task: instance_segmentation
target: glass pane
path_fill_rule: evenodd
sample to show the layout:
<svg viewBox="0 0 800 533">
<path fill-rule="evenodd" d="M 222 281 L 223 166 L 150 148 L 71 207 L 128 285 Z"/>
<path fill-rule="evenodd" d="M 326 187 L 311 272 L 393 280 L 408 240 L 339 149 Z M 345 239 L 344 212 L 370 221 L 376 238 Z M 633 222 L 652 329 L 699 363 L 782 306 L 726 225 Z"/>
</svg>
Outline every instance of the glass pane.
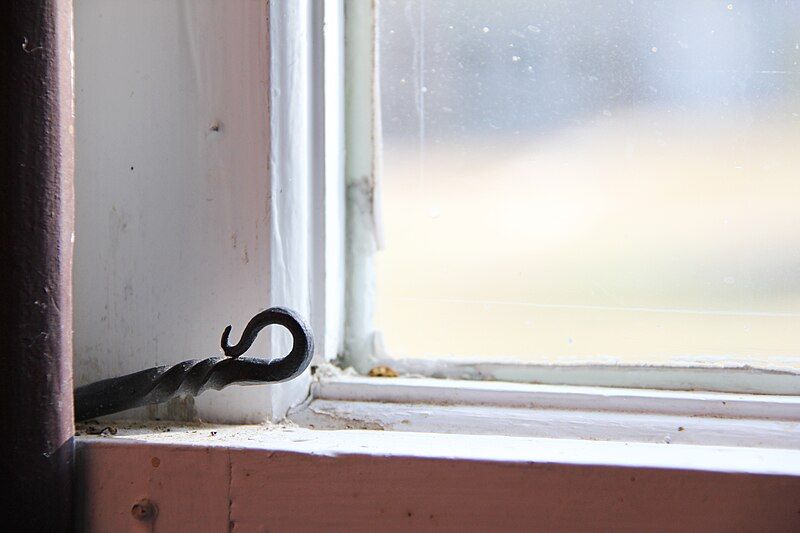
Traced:
<svg viewBox="0 0 800 533">
<path fill-rule="evenodd" d="M 388 355 L 399 357 L 472 358 L 543 362 L 685 363 L 691 361 L 738 362 L 800 369 L 800 2 L 756 0 L 725 2 L 706 0 L 599 2 L 571 0 L 380 0 L 378 35 L 382 136 L 382 212 L 386 248 L 378 254 L 378 323 Z"/>
</svg>

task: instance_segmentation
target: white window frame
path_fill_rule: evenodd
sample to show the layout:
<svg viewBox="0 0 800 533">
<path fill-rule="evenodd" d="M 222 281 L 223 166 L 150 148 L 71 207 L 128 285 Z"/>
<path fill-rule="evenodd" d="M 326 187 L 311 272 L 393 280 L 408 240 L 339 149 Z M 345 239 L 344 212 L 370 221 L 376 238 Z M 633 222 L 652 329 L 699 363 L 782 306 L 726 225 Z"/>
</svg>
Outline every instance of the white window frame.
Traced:
<svg viewBox="0 0 800 533">
<path fill-rule="evenodd" d="M 352 428 L 564 438 L 628 442 L 673 443 L 800 449 L 800 438 L 794 428 L 800 420 L 800 380 L 795 373 L 729 366 L 660 367 L 645 365 L 554 365 L 394 359 L 380 352 L 379 334 L 374 331 L 374 256 L 380 246 L 379 173 L 380 114 L 375 75 L 375 3 L 358 0 L 337 0 L 312 5 L 309 20 L 319 21 L 324 4 L 324 34 L 310 40 L 316 73 L 325 72 L 324 83 L 310 73 L 306 76 L 309 97 L 284 81 L 291 78 L 279 70 L 273 80 L 273 93 L 291 95 L 284 99 L 273 99 L 274 119 L 291 123 L 290 117 L 306 102 L 314 102 L 306 130 L 291 130 L 273 122 L 273 152 L 296 164 L 272 167 L 276 201 L 305 206 L 314 214 L 307 226 L 296 216 L 304 211 L 277 204 L 272 237 L 282 239 L 301 233 L 311 234 L 312 261 L 303 256 L 273 256 L 273 288 L 293 287 L 297 295 L 308 295 L 313 328 L 319 340 L 318 369 L 307 402 L 289 412 L 291 420 L 309 427 L 333 429 Z M 273 67 L 298 68 L 291 60 L 293 47 L 302 46 L 303 34 L 284 24 L 273 33 Z M 338 356 L 340 366 L 352 366 L 362 375 L 375 365 L 385 365 L 414 378 L 384 379 L 352 376 L 325 364 Z M 304 188 L 286 178 L 299 176 L 307 153 L 315 154 L 308 168 L 325 169 L 325 179 L 308 179 Z M 346 163 L 342 160 L 343 142 L 346 146 Z"/>
<path fill-rule="evenodd" d="M 272 390 L 272 417 L 279 419 L 295 403 L 289 418 L 309 428 L 199 425 L 120 425 L 116 436 L 82 434 L 77 439 L 81 497 L 78 524 L 90 529 L 109 529 L 131 521 L 131 506 L 145 495 L 159 506 L 157 527 L 169 529 L 194 524 L 216 527 L 282 525 L 300 530 L 314 523 L 362 529 L 367 518 L 400 529 L 412 518 L 443 516 L 442 527 L 475 526 L 475 514 L 485 513 L 484 501 L 502 516 L 519 517 L 519 524 L 533 524 L 549 506 L 530 506 L 530 498 L 550 497 L 559 518 L 576 512 L 588 516 L 587 523 L 624 526 L 651 520 L 641 509 L 627 510 L 628 522 L 617 523 L 615 508 L 605 517 L 590 513 L 599 490 L 621 500 L 639 487 L 613 481 L 655 474 L 673 506 L 684 505 L 682 516 L 704 516 L 716 473 L 725 472 L 746 491 L 758 476 L 798 476 L 800 401 L 797 397 L 593 387 L 578 387 L 431 379 L 354 377 L 325 363 L 342 354 L 344 315 L 344 212 L 342 110 L 343 0 L 270 1 L 271 89 L 270 305 L 289 305 L 310 318 L 317 339 L 316 370 L 308 397 L 309 375 Z M 348 491 L 324 490 L 322 496 L 280 498 L 266 510 L 262 503 L 276 495 L 313 493 L 321 468 L 343 478 Z M 459 378 L 466 368 L 456 364 L 418 363 L 429 365 L 424 373 Z M 505 373 L 526 369 L 475 365 L 476 377 L 512 378 Z M 421 479 L 434 479 L 435 497 L 420 503 L 414 497 Z M 583 473 L 576 486 L 563 486 L 561 473 L 573 468 Z M 562 506 L 561 495 L 568 494 L 589 512 Z M 375 494 L 390 508 L 387 514 L 363 496 Z M 685 492 L 687 471 L 700 473 L 692 491 Z M 233 400 L 254 400 L 237 387 L 229 388 Z M 495 492 L 483 483 L 490 477 L 508 489 Z M 374 5 L 369 0 L 347 0 L 349 9 Z M 325 505 L 312 514 L 303 512 L 312 500 Z M 395 431 L 324 431 L 320 429 L 390 429 Z M 785 478 L 770 478 L 758 486 L 785 484 Z M 413 476 L 378 476 L 387 468 Z M 227 422 L 240 421 L 236 409 L 227 412 Z M 476 465 L 484 468 L 486 478 L 474 479 Z M 362 329 L 363 338 L 371 344 L 372 330 Z M 604 483 L 604 471 L 618 475 Z M 736 500 L 730 489 L 722 501 Z M 356 93 L 350 92 L 351 105 L 357 105 Z M 751 523 L 759 519 L 758 513 L 748 514 Z M 528 491 L 517 490 L 522 478 Z M 723 513 L 718 501 L 713 513 Z M 533 487 L 544 487 L 538 496 Z"/>
<path fill-rule="evenodd" d="M 270 302 L 275 305 L 287 305 L 308 317 L 316 337 L 315 363 L 319 364 L 332 359 L 341 351 L 344 301 L 341 282 L 344 266 L 344 200 L 341 182 L 344 162 L 343 125 L 343 90 L 342 63 L 337 58 L 343 13 L 340 2 L 299 1 L 270 3 L 271 166 L 270 231 Z"/>
<path fill-rule="evenodd" d="M 692 391 L 696 390 L 738 393 L 800 395 L 800 372 L 751 366 L 746 363 L 711 361 L 707 363 L 692 363 L 686 366 L 641 364 L 544 364 L 465 360 L 399 359 L 387 354 L 373 320 L 375 285 L 374 255 L 381 246 L 380 203 L 380 150 L 375 148 L 381 144 L 378 80 L 374 65 L 377 60 L 376 27 L 376 2 L 346 0 L 346 77 L 347 161 L 346 172 L 347 194 L 347 269 L 345 342 L 342 363 L 364 374 L 376 366 L 387 366 L 402 374 L 452 379 L 487 380 L 555 385 L 598 386 Z"/>
<path fill-rule="evenodd" d="M 307 0 L 272 2 L 258 9 L 269 13 L 270 194 L 267 199 L 271 235 L 266 259 L 268 294 L 262 304 L 292 307 L 309 319 L 316 336 L 316 367 L 338 358 L 363 373 L 382 363 L 404 374 L 451 379 L 445 383 L 454 393 L 473 386 L 456 380 L 472 380 L 504 381 L 560 385 L 719 391 L 800 395 L 797 374 L 742 368 L 671 368 L 640 366 L 566 366 L 414 360 L 396 360 L 382 354 L 372 320 L 374 280 L 373 257 L 380 244 L 379 195 L 380 152 L 373 149 L 380 131 L 374 62 L 374 2 L 366 0 Z M 201 397 L 199 413 L 208 421 L 247 422 L 268 418 L 280 421 L 292 407 L 307 401 L 312 382 L 309 372 L 289 383 L 256 387 L 232 387 L 215 394 L 213 407 Z M 108 339 L 108 346 L 114 346 L 121 340 L 140 346 L 133 358 L 110 352 L 93 367 L 84 364 L 89 381 L 172 361 L 154 361 L 145 339 L 123 333 Z M 420 379 L 403 385 L 408 402 L 425 396 L 430 385 Z M 318 376 L 313 390 L 331 400 L 330 389 L 318 384 L 344 378 Z M 274 338 L 269 353 L 285 353 L 288 347 Z M 355 389 L 365 386 L 356 380 L 341 382 Z M 174 320 L 166 330 L 183 327 Z M 229 311 L 248 313 L 253 310 L 236 308 Z M 205 88 L 220 95 L 218 86 Z M 345 229 L 345 202 L 349 226 Z M 345 10 L 351 22 L 345 25 Z M 345 251 L 345 233 L 350 243 Z M 261 20 L 260 32 L 268 24 Z M 345 308 L 345 294 L 351 305 Z M 497 384 L 499 396 L 504 385 Z M 345 114 L 349 125 L 345 133 Z"/>
</svg>

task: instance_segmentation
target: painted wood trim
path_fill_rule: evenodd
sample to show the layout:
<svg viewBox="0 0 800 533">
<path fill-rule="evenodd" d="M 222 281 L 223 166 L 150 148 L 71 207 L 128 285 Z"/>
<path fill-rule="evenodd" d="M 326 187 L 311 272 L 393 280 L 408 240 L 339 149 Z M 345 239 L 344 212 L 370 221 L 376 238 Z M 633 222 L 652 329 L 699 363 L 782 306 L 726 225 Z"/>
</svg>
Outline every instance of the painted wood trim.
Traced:
<svg viewBox="0 0 800 533">
<path fill-rule="evenodd" d="M 165 443 L 178 429 L 174 427 L 171 436 L 145 443 L 115 438 L 79 438 L 77 462 L 81 475 L 80 529 L 88 531 L 133 530 L 166 531 L 189 530 L 196 531 L 489 531 L 519 530 L 566 531 L 603 530 L 626 531 L 792 531 L 800 528 L 800 476 L 736 471 L 717 472 L 710 468 L 722 455 L 727 465 L 747 462 L 730 449 L 660 445 L 666 455 L 681 459 L 672 468 L 657 468 L 636 462 L 642 455 L 636 446 L 609 450 L 614 457 L 628 459 L 628 465 L 606 465 L 598 455 L 587 457 L 586 450 L 553 441 L 552 447 L 535 439 L 507 439 L 499 452 L 519 457 L 517 461 L 460 457 L 464 448 L 452 440 L 415 434 L 396 434 L 394 454 L 389 451 L 385 432 L 332 432 L 334 441 L 322 444 L 306 431 L 262 431 L 259 444 L 241 440 L 245 447 Z M 153 522 L 141 523 L 130 514 L 133 505 L 145 498 L 159 510 Z M 469 445 L 496 457 L 499 443 L 490 437 L 482 446 L 472 437 Z M 398 452 L 404 448 L 418 451 L 407 455 Z M 336 436 L 346 434 L 349 445 Z M 609 443 L 596 443 L 598 450 Z"/>
<path fill-rule="evenodd" d="M 286 305 L 309 317 L 316 340 L 315 363 L 320 364 L 335 358 L 342 349 L 344 322 L 344 201 L 343 30 L 342 0 L 313 1 L 303 0 L 298 2 L 274 2 L 270 4 L 271 58 L 271 104 L 270 297 L 271 305 Z M 272 419 L 279 419 L 308 396 L 310 378 L 307 374 L 298 379 L 274 388 Z M 272 341 L 276 353 L 288 351 L 289 345 L 274 336 Z"/>
<path fill-rule="evenodd" d="M 800 398 L 793 396 L 777 396 L 587 387 L 552 386 L 495 382 L 479 382 L 402 378 L 368 378 L 353 376 L 319 376 L 312 387 L 313 400 L 291 413 L 289 419 L 303 427 L 318 429 L 374 429 L 407 432 L 512 436 L 633 443 L 637 442 L 793 449 L 800 449 Z"/>
<path fill-rule="evenodd" d="M 420 403 L 396 404 L 373 402 L 341 402 L 326 400 L 315 400 L 303 409 L 291 414 L 289 419 L 301 427 L 322 430 L 367 429 L 386 431 L 524 437 L 559 440 L 568 439 L 614 442 L 624 444 L 646 443 L 669 445 L 679 444 L 800 450 L 800 423 L 795 421 L 691 416 L 675 414 L 649 414 L 630 412 L 610 412 L 560 409 L 424 404 Z"/>
<path fill-rule="evenodd" d="M 757 368 L 744 364 L 716 364 L 683 366 L 675 365 L 559 364 L 535 364 L 506 361 L 422 359 L 398 359 L 380 355 L 373 359 L 371 364 L 387 366 L 404 375 L 463 380 L 505 381 L 509 382 L 560 385 L 613 387 L 660 390 L 709 391 L 754 394 L 783 395 L 800 395 L 800 372 L 786 369 Z"/>
<path fill-rule="evenodd" d="M 447 405 L 509 407 L 607 412 L 624 412 L 694 416 L 782 420 L 800 422 L 800 396 L 795 396 L 616 388 L 610 387 L 542 385 L 521 383 L 420 378 L 376 378 L 343 375 L 334 377 L 319 376 L 312 387 L 312 395 L 316 400 Z"/>
<path fill-rule="evenodd" d="M 344 362 L 363 373 L 369 370 L 373 357 L 375 294 L 375 254 L 380 247 L 381 235 L 379 212 L 380 200 L 380 160 L 378 147 L 380 143 L 380 102 L 378 96 L 375 64 L 377 53 L 375 33 L 376 0 L 344 0 L 345 28 L 345 72 L 346 162 L 345 166 L 346 186 L 346 256 Z"/>
<path fill-rule="evenodd" d="M 315 269 L 314 258 L 315 240 L 320 238 L 314 223 L 314 194 L 317 186 L 313 178 L 321 150 L 315 128 L 322 126 L 317 103 L 317 85 L 322 82 L 314 71 L 315 47 L 320 46 L 321 28 L 315 28 L 316 11 L 322 7 L 309 0 L 293 2 L 273 2 L 269 3 L 270 53 L 270 174 L 269 225 L 269 304 L 289 307 L 310 320 L 314 318 L 312 307 L 312 279 Z M 281 419 L 291 407 L 307 397 L 310 380 L 309 372 L 294 380 L 271 387 L 271 419 Z M 274 330 L 269 342 L 271 353 L 288 353 L 291 339 Z M 312 331 L 318 332 L 319 324 L 312 321 Z"/>
<path fill-rule="evenodd" d="M 315 82 L 315 115 L 319 123 L 314 126 L 315 138 L 320 148 L 316 152 L 313 184 L 315 237 L 312 288 L 312 321 L 314 329 L 320 336 L 315 363 L 320 364 L 333 360 L 343 352 L 344 334 L 345 246 L 345 163 L 344 130 L 345 126 L 344 107 L 345 94 L 344 61 L 344 0 L 326 0 L 314 4 L 315 26 L 318 42 L 314 46 L 314 72 L 322 77 L 321 82 Z"/>
<path fill-rule="evenodd" d="M 533 462 L 594 466 L 632 467 L 693 470 L 712 472 L 800 476 L 800 450 L 792 449 L 636 442 L 621 442 L 567 438 L 544 438 L 524 436 L 482 435 L 459 433 L 385 431 L 353 428 L 347 430 L 315 429 L 302 428 L 291 423 L 260 425 L 219 425 L 202 423 L 161 425 L 156 422 L 142 423 L 121 421 L 112 425 L 116 433 L 88 434 L 86 424 L 78 428 L 78 441 L 86 443 L 102 443 L 134 446 L 167 445 L 184 449 L 195 448 L 248 449 L 325 456 L 361 455 L 380 457 L 411 457 L 435 460 L 489 461 L 513 465 Z"/>
</svg>

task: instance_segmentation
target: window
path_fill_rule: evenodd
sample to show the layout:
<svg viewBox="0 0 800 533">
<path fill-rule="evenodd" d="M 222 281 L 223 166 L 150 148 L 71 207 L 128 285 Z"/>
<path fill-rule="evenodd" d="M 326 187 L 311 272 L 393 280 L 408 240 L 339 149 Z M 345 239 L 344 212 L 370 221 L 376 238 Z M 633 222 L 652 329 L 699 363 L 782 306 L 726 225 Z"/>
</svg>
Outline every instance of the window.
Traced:
<svg viewBox="0 0 800 533">
<path fill-rule="evenodd" d="M 177 4 L 136 6 L 89 2 L 76 7 L 77 226 L 75 276 L 76 383 L 80 384 L 215 352 L 224 325 L 245 323 L 256 310 L 273 305 L 289 306 L 308 317 L 316 334 L 318 364 L 340 357 L 364 374 L 383 364 L 402 374 L 558 384 L 799 394 L 800 388 L 787 343 L 777 355 L 767 350 L 745 354 L 769 356 L 755 371 L 706 360 L 662 364 L 674 355 L 654 336 L 640 335 L 646 359 L 624 361 L 601 346 L 576 355 L 586 339 L 576 334 L 558 353 L 537 336 L 515 336 L 528 318 L 508 314 L 509 336 L 522 350 L 499 349 L 494 339 L 507 330 L 492 326 L 489 309 L 468 329 L 432 305 L 417 307 L 397 289 L 411 280 L 418 295 L 475 288 L 433 267 L 430 279 L 413 278 L 434 262 L 477 271 L 471 247 L 450 247 L 440 228 L 451 216 L 441 200 L 453 201 L 455 211 L 466 205 L 457 186 L 451 198 L 421 193 L 414 174 L 406 195 L 398 170 L 403 152 L 436 188 L 430 161 L 458 161 L 481 157 L 481 145 L 503 155 L 505 138 L 535 134 L 545 140 L 555 131 L 632 127 L 621 109 L 596 106 L 608 92 L 590 92 L 581 72 L 549 83 L 584 95 L 584 115 L 569 116 L 570 125 L 555 124 L 570 106 L 565 103 L 546 131 L 507 125 L 505 133 L 481 125 L 510 102 L 484 87 L 480 96 L 494 102 L 469 125 L 460 118 L 476 104 L 454 90 L 467 84 L 445 65 L 459 49 L 437 30 L 461 31 L 471 56 L 501 57 L 498 79 L 511 75 L 550 26 L 579 20 L 538 3 L 498 4 L 486 13 L 487 3 L 381 2 L 276 3 L 269 5 L 244 1 L 235 9 L 209 2 L 189 11 Z M 227 422 L 278 419 L 308 398 L 310 375 L 276 387 L 236 387 L 134 416 L 206 419 Z M 795 115 L 755 113 L 766 106 L 791 105 L 793 67 L 777 68 L 795 55 L 787 40 L 794 25 L 733 47 L 756 54 L 747 61 L 761 69 L 748 78 L 735 68 L 720 74 L 742 82 L 742 101 L 769 130 Z M 780 243 L 790 243 L 793 212 L 787 208 L 793 181 L 775 177 L 792 165 L 791 152 L 772 146 L 777 167 L 759 171 L 772 180 L 765 194 L 750 196 L 774 212 L 774 218 L 750 217 L 755 224 L 786 222 Z M 791 301 L 780 304 L 751 282 L 759 321 L 793 324 Z M 772 3 L 757 18 L 762 32 L 793 15 L 788 4 Z M 539 9 L 540 26 L 528 20 L 523 37 L 502 30 L 506 14 L 529 15 Z M 555 299 L 541 310 L 574 320 L 574 312 L 553 306 L 585 305 L 581 312 L 607 311 L 586 303 Z M 622 100 L 634 110 L 656 104 L 679 110 L 675 98 L 662 103 L 646 92 Z M 569 140 L 563 161 L 586 166 L 592 152 Z M 704 3 L 710 14 L 701 20 L 748 20 L 744 3 L 720 14 Z M 482 207 L 515 206 L 517 217 L 525 208 L 506 188 Z M 255 351 L 275 356 L 286 351 L 284 341 L 260 339 Z M 772 279 L 744 268 L 722 290 L 739 290 L 744 273 L 763 285 Z M 634 314 L 646 304 L 624 299 L 606 315 Z M 614 35 L 632 36 L 619 22 L 616 34 L 601 28 L 597 46 L 612 46 Z M 472 243 L 476 250 L 509 244 L 486 233 Z M 566 38 L 566 57 L 578 65 L 585 47 Z M 641 74 L 646 54 L 612 72 Z M 785 254 L 755 254 L 790 266 L 793 250 L 787 245 Z M 562 55 L 553 43 L 539 52 L 542 65 Z M 576 209 L 559 211 L 568 197 L 547 212 L 564 223 Z M 762 44 L 768 40 L 785 53 L 773 60 Z M 551 284 L 556 296 L 570 286 L 565 276 Z M 509 276 L 488 271 L 474 278 L 505 281 Z M 417 323 L 396 319 L 410 309 L 418 309 Z M 776 287 L 791 289 L 791 275 L 780 275 Z M 654 165 L 636 152 L 634 161 L 647 170 Z M 731 115 L 748 132 L 757 123 Z M 640 278 L 635 285 L 619 285 L 630 295 L 643 286 Z M 663 137 L 672 150 L 682 131 Z M 531 265 L 511 255 L 502 265 Z M 462 156 L 434 156 L 453 147 Z M 453 218 L 467 229 L 473 222 L 463 216 Z M 692 115 L 680 115 L 689 126 L 697 125 Z M 591 194 L 603 188 L 586 179 Z M 630 76 L 614 82 L 630 88 Z M 466 350 L 439 342 L 458 341 Z M 698 97 L 712 98 L 705 85 Z M 687 127 L 689 138 L 705 140 Z M 414 242 L 404 244 L 410 226 Z M 610 195 L 609 211 L 619 212 Z M 428 241 L 444 245 L 440 254 Z M 450 82 L 449 97 L 440 92 Z"/>
<path fill-rule="evenodd" d="M 604 523 L 615 529 L 645 525 L 690 529 L 758 526 L 787 529 L 798 520 L 796 504 L 800 413 L 798 397 L 622 388 L 626 386 L 799 392 L 794 373 L 724 372 L 724 380 L 702 380 L 709 369 L 638 367 L 619 372 L 619 365 L 501 364 L 485 349 L 485 362 L 474 364 L 428 359 L 397 359 L 389 324 L 368 294 L 379 287 L 386 269 L 378 255 L 395 253 L 390 216 L 393 136 L 386 129 L 384 151 L 374 152 L 375 104 L 373 1 L 109 2 L 90 0 L 75 3 L 76 131 L 75 377 L 79 384 L 216 352 L 222 327 L 231 322 L 235 331 L 259 308 L 285 304 L 309 318 L 315 333 L 319 364 L 340 354 L 365 373 L 381 362 L 402 373 L 556 383 L 560 385 L 354 376 L 320 364 L 316 374 L 274 386 L 233 387 L 119 417 L 162 418 L 157 424 L 109 424 L 117 433 L 76 437 L 80 528 L 103 530 L 148 526 L 139 510 L 146 504 L 152 528 L 280 529 L 364 529 L 364 524 L 454 529 L 487 526 L 515 530 L 542 523 L 573 530 Z M 310 498 L 284 498 L 265 509 L 265 496 L 306 494 L 312 484 L 324 491 L 314 514 L 304 513 Z M 254 352 L 277 356 L 283 347 L 260 336 Z M 409 3 L 398 21 L 419 20 L 418 3 Z M 287 414 L 292 423 L 243 427 L 214 424 L 281 421 Z M 385 155 L 384 196 L 374 170 Z M 389 356 L 383 356 L 375 328 L 385 329 Z M 200 419 L 210 424 L 179 425 L 181 418 Z M 565 386 L 561 384 L 620 385 L 616 388 Z M 386 251 L 377 251 L 383 227 Z"/>
<path fill-rule="evenodd" d="M 348 292 L 351 317 L 372 316 L 353 357 L 362 370 L 380 361 L 429 374 L 460 375 L 467 363 L 491 363 L 502 379 L 531 380 L 533 363 L 544 381 L 552 368 L 561 367 L 555 382 L 573 382 L 562 370 L 577 369 L 575 383 L 601 383 L 613 367 L 657 368 L 697 370 L 760 368 L 797 386 L 794 374 L 800 369 L 800 222 L 797 144 L 800 130 L 800 11 L 792 2 L 654 2 L 595 4 L 580 2 L 381 0 L 373 17 L 349 14 L 348 24 L 359 25 L 362 36 L 375 26 L 376 146 L 375 216 L 358 220 L 383 249 L 364 250 L 362 234 L 350 227 L 356 278 L 364 290 Z M 736 389 L 735 380 L 719 383 L 711 383 L 669 379 L 658 385 Z M 638 375 L 625 384 L 636 386 L 657 386 Z M 359 205 L 349 204 L 351 222 L 358 219 Z M 368 46 L 353 38 L 347 46 Z"/>
<path fill-rule="evenodd" d="M 689 388 L 699 383 L 685 368 L 641 367 L 620 373 L 614 364 L 581 368 L 534 364 L 462 363 L 382 357 L 375 327 L 387 330 L 386 346 L 393 350 L 385 315 L 374 321 L 376 257 L 394 246 L 389 220 L 384 251 L 379 253 L 381 214 L 390 217 L 390 181 L 379 212 L 380 180 L 374 179 L 383 151 L 373 152 L 372 137 L 380 116 L 374 110 L 374 1 L 109 2 L 88 0 L 75 3 L 77 125 L 77 218 L 75 276 L 75 365 L 77 382 L 83 383 L 215 351 L 225 323 L 243 324 L 257 308 L 285 304 L 311 319 L 320 363 L 342 353 L 363 372 L 382 362 L 400 371 L 432 376 Z M 799 397 L 401 378 L 381 379 L 349 375 L 319 364 L 316 374 L 276 386 L 232 387 L 125 417 L 236 423 L 290 418 L 293 423 L 251 427 L 173 423 L 119 425 L 117 434 L 78 436 L 79 528 L 105 530 L 142 526 L 171 531 L 190 528 L 291 530 L 364 529 L 366 523 L 409 528 L 523 529 L 537 523 L 572 531 L 601 524 L 617 529 L 647 524 L 692 530 L 726 527 L 788 529 L 797 519 Z M 724 371 L 728 389 L 798 392 L 794 373 L 756 374 Z M 253 351 L 279 355 L 281 343 L 261 344 Z M 347 169 L 343 155 L 343 107 L 347 107 Z M 274 495 L 289 495 L 266 508 L 262 502 Z M 320 487 L 323 495 L 305 497 L 310 486 Z M 331 431 L 327 429 L 386 429 L 395 431 Z M 413 20 L 421 3 L 408 3 Z"/>
</svg>

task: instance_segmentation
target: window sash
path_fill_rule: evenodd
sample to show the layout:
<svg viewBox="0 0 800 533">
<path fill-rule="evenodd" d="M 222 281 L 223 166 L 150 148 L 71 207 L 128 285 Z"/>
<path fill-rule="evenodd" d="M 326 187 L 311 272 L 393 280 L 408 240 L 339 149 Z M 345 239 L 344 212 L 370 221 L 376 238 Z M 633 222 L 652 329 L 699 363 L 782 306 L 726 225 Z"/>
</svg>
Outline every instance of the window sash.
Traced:
<svg viewBox="0 0 800 533">
<path fill-rule="evenodd" d="M 381 246 L 380 211 L 380 98 L 376 65 L 378 55 L 375 2 L 345 0 L 346 150 L 347 224 L 346 231 L 347 249 L 344 353 L 341 359 L 344 366 L 351 366 L 364 375 L 376 366 L 387 366 L 400 373 L 454 379 L 495 380 L 512 382 L 683 390 L 699 390 L 796 395 L 800 394 L 800 372 L 787 370 L 757 369 L 742 363 L 692 363 L 684 366 L 589 364 L 547 364 L 465 360 L 397 359 L 386 353 L 373 319 L 375 308 L 375 254 Z"/>
</svg>

